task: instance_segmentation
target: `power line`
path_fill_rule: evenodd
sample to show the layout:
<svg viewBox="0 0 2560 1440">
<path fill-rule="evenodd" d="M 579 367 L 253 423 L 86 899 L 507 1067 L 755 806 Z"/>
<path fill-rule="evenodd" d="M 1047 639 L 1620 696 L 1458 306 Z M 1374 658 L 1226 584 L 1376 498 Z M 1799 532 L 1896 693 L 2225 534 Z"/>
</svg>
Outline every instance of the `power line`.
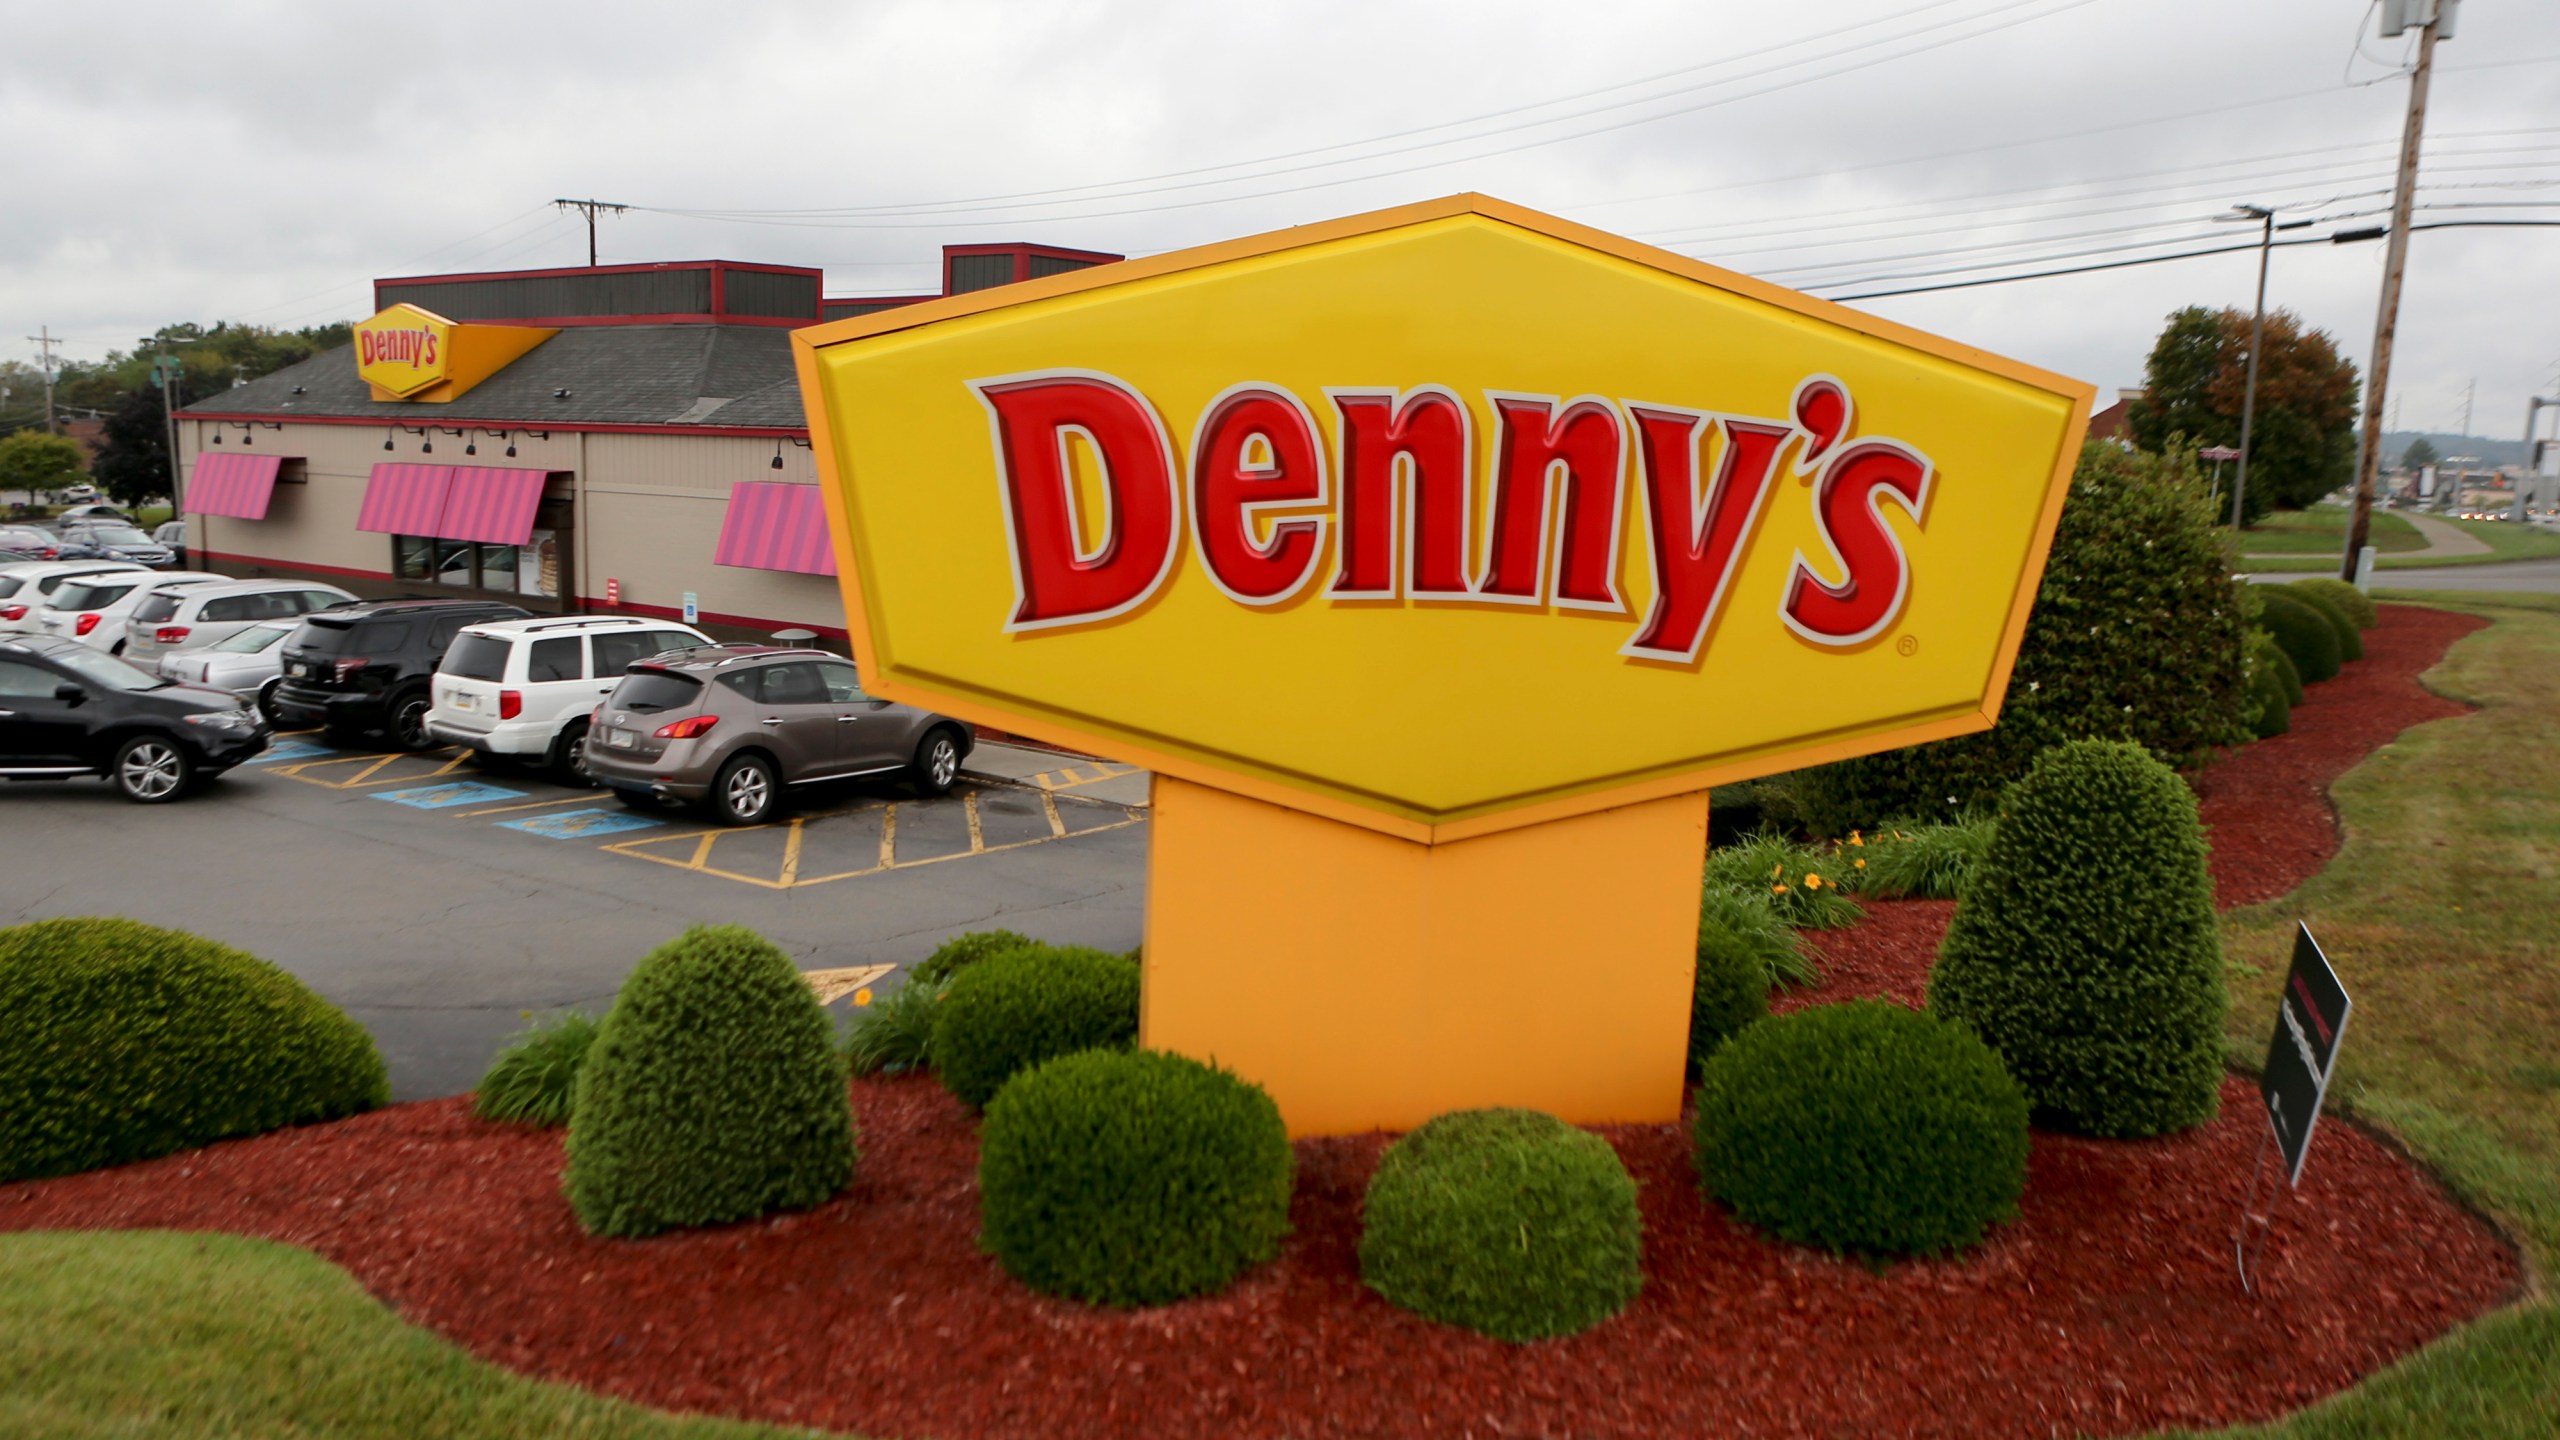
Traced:
<svg viewBox="0 0 2560 1440">
<path fill-rule="evenodd" d="M 1839 303 L 1983 286 L 2128 268 L 2258 249 L 2258 241 L 2242 242 L 2169 254 L 2103 262 L 2086 265 L 1896 289 L 1826 297 Z M 2469 228 L 2529 228 L 2560 227 L 2560 220 L 2511 220 L 2485 219 L 2429 222 L 2410 226 L 2412 231 Z M 2327 236 L 2274 241 L 2271 248 L 2346 243 L 2381 238 L 2380 230 L 2368 232 L 2349 231 Z M 1844 280 L 1838 284 L 1869 283 Z"/>
<path fill-rule="evenodd" d="M 2099 0 L 2066 0 L 2058 9 L 2005 21 L 1972 32 L 1942 38 L 1817 74 L 1804 76 L 1739 94 L 1715 97 L 1669 110 L 1503 147 L 1387 169 L 1252 192 L 1123 208 L 1034 217 L 1010 214 L 989 220 L 857 220 L 771 217 L 868 215 L 876 212 L 858 208 L 800 211 L 752 211 L 640 206 L 631 208 L 688 218 L 783 227 L 870 230 L 933 228 L 982 228 L 989 225 L 1022 223 L 1027 219 L 1054 221 L 1111 218 L 1241 202 L 1411 174 L 1599 135 L 1759 97 L 1903 59 L 2083 7 Z M 1280 168 L 1260 174 L 1129 191 L 1106 200 L 1262 179 L 1354 161 Z M 980 207 L 956 207 L 946 210 L 912 208 L 895 213 L 912 216 L 977 214 Z M 1778 68 L 1817 63 L 1885 42 L 1874 41 Z M 1379 159 L 1404 151 L 1388 151 L 1359 159 Z M 1072 202 L 1031 202 L 1031 209 Z M 1499 130 L 1465 138 L 1480 139 L 1507 132 Z M 2044 0 L 2021 0 L 2025 3 L 2048 3 Z"/>
</svg>

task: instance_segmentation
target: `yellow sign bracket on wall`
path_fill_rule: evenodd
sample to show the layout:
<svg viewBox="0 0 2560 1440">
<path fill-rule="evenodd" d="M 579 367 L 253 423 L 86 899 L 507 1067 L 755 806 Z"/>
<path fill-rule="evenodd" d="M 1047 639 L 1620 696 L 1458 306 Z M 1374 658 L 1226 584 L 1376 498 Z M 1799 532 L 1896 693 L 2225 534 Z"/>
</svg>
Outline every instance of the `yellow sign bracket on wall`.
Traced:
<svg viewBox="0 0 2560 1440">
<path fill-rule="evenodd" d="M 456 323 L 415 305 L 400 302 L 353 327 L 357 367 L 376 401 L 449 403 L 557 334 L 557 328 Z"/>
</svg>

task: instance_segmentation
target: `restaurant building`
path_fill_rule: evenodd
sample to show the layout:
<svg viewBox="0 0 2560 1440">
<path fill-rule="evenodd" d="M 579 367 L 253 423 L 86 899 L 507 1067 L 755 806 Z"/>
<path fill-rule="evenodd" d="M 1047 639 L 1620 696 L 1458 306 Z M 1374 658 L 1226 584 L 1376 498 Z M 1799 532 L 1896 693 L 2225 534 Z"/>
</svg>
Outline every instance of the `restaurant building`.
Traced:
<svg viewBox="0 0 2560 1440">
<path fill-rule="evenodd" d="M 743 639 L 799 627 L 841 641 L 845 622 L 788 335 L 791 330 L 935 296 L 824 297 L 817 269 L 712 260 L 379 279 L 373 317 L 358 326 L 355 341 L 180 410 L 178 431 L 191 565 L 235 575 L 325 578 L 366 596 L 441 594 L 510 600 L 540 614 L 600 611 L 693 620 L 716 635 Z M 961 293 L 1117 260 L 1117 255 L 1025 244 L 946 246 L 941 294 Z"/>
</svg>

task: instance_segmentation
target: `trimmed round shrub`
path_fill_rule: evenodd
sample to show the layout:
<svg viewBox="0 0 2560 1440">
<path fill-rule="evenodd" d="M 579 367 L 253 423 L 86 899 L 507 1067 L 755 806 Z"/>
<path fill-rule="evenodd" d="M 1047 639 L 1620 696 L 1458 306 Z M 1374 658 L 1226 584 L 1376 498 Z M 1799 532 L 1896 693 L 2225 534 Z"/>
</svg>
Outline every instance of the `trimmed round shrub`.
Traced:
<svg viewBox="0 0 2560 1440">
<path fill-rule="evenodd" d="M 1695 1159 L 1703 1187 L 1747 1222 L 1781 1238 L 1838 1252 L 1884 1255 L 1938 1253 L 1972 1246 L 1995 1224 L 2016 1216 L 2029 1145 L 2029 1104 L 1997 1056 L 1968 1029 L 1881 999 L 1814 1006 L 1744 1031 L 1708 1062 L 1696 1093 Z"/>
<path fill-rule="evenodd" d="M 2252 632 L 2250 659 L 2252 665 L 2262 670 L 2271 670 L 2277 675 L 2284 689 L 2288 706 L 2301 704 L 2303 697 L 2302 678 L 2291 660 L 2267 632 L 2261 629 Z"/>
<path fill-rule="evenodd" d="M 911 968 L 907 977 L 907 984 L 922 983 L 931 988 L 947 984 L 960 970 L 994 953 L 1038 944 L 1030 938 L 1009 930 L 998 929 L 989 931 L 968 932 L 945 941 L 925 959 Z"/>
<path fill-rule="evenodd" d="M 1042 1061 L 1088 1049 L 1124 1049 L 1134 1043 L 1138 1022 L 1140 966 L 1129 958 L 1083 947 L 1034 944 L 1000 949 L 960 971 L 944 993 L 933 1022 L 931 1059 L 947 1090 L 973 1108 L 984 1109 L 1010 1077 Z"/>
<path fill-rule="evenodd" d="M 1392 1303 L 1429 1318 L 1517 1342 L 1578 1333 L 1622 1311 L 1641 1289 L 1642 1235 L 1636 1185 L 1609 1143 L 1542 1111 L 1484 1108 L 1439 1116 L 1394 1143 L 1383 1155 L 1367 1191 L 1359 1250 L 1362 1279 Z"/>
<path fill-rule="evenodd" d="M 365 1030 L 294 977 L 266 962 L 211 940 L 122 918 L 50 919 L 0 930 L 0 1181 L 45 1177 L 146 1159 L 223 1139 L 354 1114 L 389 1102 L 386 1066 Z"/>
<path fill-rule="evenodd" d="M 2288 588 L 2330 601 L 2333 607 L 2343 613 L 2360 629 L 2372 629 L 2378 622 L 2378 615 L 2371 597 L 2351 583 L 2332 576 L 2320 576 L 2290 582 Z"/>
<path fill-rule="evenodd" d="M 2251 699 L 2254 706 L 2253 729 L 2256 736 L 2263 739 L 2286 733 L 2290 727 L 2289 714 L 2291 705 L 2283 677 L 2275 668 L 2262 666 L 2252 680 Z"/>
<path fill-rule="evenodd" d="M 1794 934 L 1754 901 L 1709 887 L 1702 900 L 1696 947 L 1692 1013 L 1688 1047 L 1690 1073 L 1733 1034 L 1768 1014 L 1772 959 L 1782 955 L 1796 966 L 1808 969 L 1795 946 Z"/>
<path fill-rule="evenodd" d="M 2079 459 L 1994 729 L 1796 772 L 1789 787 L 1795 811 L 1812 834 L 1836 838 L 1898 818 L 1915 823 L 1949 821 L 1996 804 L 1999 795 L 2044 749 L 2073 739 L 2136 741 L 2177 765 L 2248 739 L 2244 645 L 2249 619 L 2244 583 L 2233 581 L 2228 532 L 2220 526 L 2192 451 L 2154 456 L 2091 440 Z"/>
<path fill-rule="evenodd" d="M 1246 1268 L 1275 1258 L 1288 1231 L 1294 1157 L 1278 1107 L 1261 1087 L 1186 1057 L 1151 1051 L 1086 1050 L 1029 1067 L 1006 1084 L 987 1108 L 980 1138 L 979 1181 L 983 1244 L 1017 1280 L 1041 1292 L 1115 1306 L 1154 1305 L 1222 1289 Z"/>
<path fill-rule="evenodd" d="M 2339 673 L 2341 658 L 2337 629 L 2332 617 L 2281 587 L 2269 586 L 2260 597 L 2262 607 L 2259 622 L 2294 666 L 2305 685 L 2323 682 Z"/>
<path fill-rule="evenodd" d="M 2331 625 L 2338 639 L 2341 662 L 2352 662 L 2363 658 L 2363 649 L 2358 626 L 2346 611 L 2337 605 L 2333 597 L 2320 591 L 2288 586 L 2296 598 L 2320 613 Z"/>
<path fill-rule="evenodd" d="M 680 1227 L 714 1225 L 822 1203 L 846 1187 L 857 1161 L 856 1134 L 831 1023 L 788 955 L 756 933 L 740 926 L 697 926 L 646 956 L 627 979 L 601 1024 L 578 1076 L 567 1140 L 566 1193 L 583 1226 L 598 1235 L 635 1237 Z"/>
<path fill-rule="evenodd" d="M 2082 741 L 2050 751 L 2010 790 L 1988 855 L 1952 919 L 1927 991 L 1931 1011 L 1971 1026 L 2002 1058 L 2041 1118 L 2059 1127 L 2101 1136 L 2151 1136 L 2187 1129 L 2215 1115 L 2222 1073 L 2227 984 L 2196 800 L 2180 777 L 2136 746 Z"/>
<path fill-rule="evenodd" d="M 474 1113 L 482 1119 L 547 1127 L 563 1127 L 569 1122 L 578 1074 L 599 1030 L 597 1017 L 574 1011 L 538 1021 L 508 1041 L 482 1078 L 474 1093 Z"/>
</svg>

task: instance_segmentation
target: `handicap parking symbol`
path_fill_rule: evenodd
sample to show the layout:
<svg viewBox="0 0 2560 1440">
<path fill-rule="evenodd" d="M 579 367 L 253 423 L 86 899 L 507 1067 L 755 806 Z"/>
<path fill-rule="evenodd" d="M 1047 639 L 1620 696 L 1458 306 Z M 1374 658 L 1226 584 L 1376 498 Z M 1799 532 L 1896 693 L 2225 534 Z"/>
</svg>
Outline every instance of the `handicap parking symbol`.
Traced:
<svg viewBox="0 0 2560 1440">
<path fill-rule="evenodd" d="M 552 839 L 577 839 L 663 825 L 664 821 L 618 809 L 595 808 L 562 812 L 510 821 L 497 822 L 500 826 Z"/>
<path fill-rule="evenodd" d="M 336 753 L 331 747 L 300 740 L 285 740 L 272 743 L 265 751 L 245 763 L 256 764 L 298 761 L 322 757 Z"/>
<path fill-rule="evenodd" d="M 401 790 L 375 793 L 371 798 L 422 809 L 441 809 L 488 801 L 522 798 L 525 791 L 479 782 L 463 781 Z"/>
</svg>

